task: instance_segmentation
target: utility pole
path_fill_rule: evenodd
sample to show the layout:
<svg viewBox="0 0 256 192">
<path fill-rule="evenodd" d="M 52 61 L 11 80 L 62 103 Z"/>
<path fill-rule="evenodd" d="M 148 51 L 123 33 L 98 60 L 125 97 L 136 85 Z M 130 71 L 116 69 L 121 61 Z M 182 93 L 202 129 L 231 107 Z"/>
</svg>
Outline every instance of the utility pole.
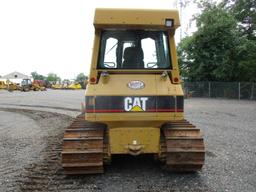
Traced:
<svg viewBox="0 0 256 192">
<path fill-rule="evenodd" d="M 189 3 L 189 0 L 177 0 L 176 7 L 178 10 L 178 5 L 179 5 L 180 21 L 181 25 L 180 30 L 180 41 L 183 37 L 183 29 L 184 25 L 183 20 L 184 16 L 183 18 L 183 8 L 184 10 Z"/>
<path fill-rule="evenodd" d="M 182 24 L 183 18 L 183 9 L 184 3 L 183 5 L 183 0 L 178 0 L 179 2 L 179 4 L 180 8 L 179 6 L 180 20 L 181 25 L 180 30 L 180 42 L 182 38 L 182 34 L 183 30 L 182 31 L 183 27 L 183 22 Z"/>
</svg>

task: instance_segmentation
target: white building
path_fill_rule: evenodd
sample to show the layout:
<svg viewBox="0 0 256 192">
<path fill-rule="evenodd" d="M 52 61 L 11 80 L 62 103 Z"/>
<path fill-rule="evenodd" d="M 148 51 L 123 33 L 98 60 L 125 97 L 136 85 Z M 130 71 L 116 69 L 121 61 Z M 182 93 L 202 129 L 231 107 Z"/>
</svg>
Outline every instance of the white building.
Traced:
<svg viewBox="0 0 256 192">
<path fill-rule="evenodd" d="M 5 75 L 0 78 L 0 81 L 5 81 L 5 84 L 7 80 L 8 80 L 14 83 L 20 84 L 23 79 L 32 79 L 32 77 L 21 73 L 16 71 L 14 72 L 13 72 L 9 74 Z"/>
</svg>

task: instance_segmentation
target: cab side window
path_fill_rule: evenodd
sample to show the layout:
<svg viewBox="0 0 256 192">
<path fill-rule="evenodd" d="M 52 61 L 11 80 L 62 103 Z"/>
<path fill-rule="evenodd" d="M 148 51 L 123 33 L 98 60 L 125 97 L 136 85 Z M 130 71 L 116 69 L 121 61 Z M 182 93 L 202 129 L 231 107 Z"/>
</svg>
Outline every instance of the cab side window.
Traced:
<svg viewBox="0 0 256 192">
<path fill-rule="evenodd" d="M 103 64 L 104 68 L 117 68 L 117 61 L 116 52 L 118 41 L 117 39 L 113 38 L 108 38 L 106 41 L 106 46 L 104 56 L 104 60 Z"/>
<path fill-rule="evenodd" d="M 144 68 L 157 68 L 157 64 L 158 60 L 157 62 L 156 45 L 155 40 L 151 38 L 146 38 L 141 40 L 141 46 L 143 50 L 144 54 Z"/>
</svg>

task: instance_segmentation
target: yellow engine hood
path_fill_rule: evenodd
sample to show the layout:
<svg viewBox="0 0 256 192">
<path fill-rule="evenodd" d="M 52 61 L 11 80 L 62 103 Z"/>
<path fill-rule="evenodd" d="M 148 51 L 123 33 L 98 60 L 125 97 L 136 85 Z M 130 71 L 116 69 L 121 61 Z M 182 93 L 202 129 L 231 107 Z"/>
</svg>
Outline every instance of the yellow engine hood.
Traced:
<svg viewBox="0 0 256 192">
<path fill-rule="evenodd" d="M 161 95 L 182 96 L 183 94 L 182 88 L 180 84 L 172 84 L 169 78 L 163 79 L 161 78 L 161 74 L 110 74 L 107 80 L 104 80 L 104 77 L 100 77 L 98 84 L 88 84 L 86 92 L 86 96 L 99 96 L 103 95 L 108 96 L 123 96 L 121 95 L 127 96 L 148 95 L 157 96 Z M 140 89 L 132 89 L 127 85 L 132 81 L 140 81 L 144 83 L 144 88 Z"/>
<path fill-rule="evenodd" d="M 162 79 L 161 74 L 111 74 L 107 77 L 101 77 L 97 84 L 89 84 L 86 91 L 85 98 L 86 98 L 85 113 L 86 120 L 93 121 L 104 122 L 113 125 L 113 122 L 118 122 L 132 121 L 133 123 L 129 123 L 130 127 L 134 123 L 134 126 L 143 125 L 147 122 L 151 124 L 155 122 L 159 125 L 164 122 L 172 120 L 178 120 L 183 119 L 183 93 L 181 84 L 172 84 L 169 78 Z M 133 89 L 129 87 L 129 83 L 133 81 L 139 81 L 143 83 L 140 89 Z"/>
</svg>

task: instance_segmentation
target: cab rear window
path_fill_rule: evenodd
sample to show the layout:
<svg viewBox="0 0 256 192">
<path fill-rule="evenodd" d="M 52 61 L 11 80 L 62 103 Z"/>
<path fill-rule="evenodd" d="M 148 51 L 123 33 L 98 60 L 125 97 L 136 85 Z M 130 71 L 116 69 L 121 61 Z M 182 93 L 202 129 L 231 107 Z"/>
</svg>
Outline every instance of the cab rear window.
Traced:
<svg viewBox="0 0 256 192">
<path fill-rule="evenodd" d="M 121 31 L 102 31 L 101 44 L 99 58 L 98 68 L 103 69 L 170 69 L 171 66 L 170 59 L 168 43 L 168 38 L 166 33 L 162 31 L 141 31 L 135 30 Z"/>
</svg>

